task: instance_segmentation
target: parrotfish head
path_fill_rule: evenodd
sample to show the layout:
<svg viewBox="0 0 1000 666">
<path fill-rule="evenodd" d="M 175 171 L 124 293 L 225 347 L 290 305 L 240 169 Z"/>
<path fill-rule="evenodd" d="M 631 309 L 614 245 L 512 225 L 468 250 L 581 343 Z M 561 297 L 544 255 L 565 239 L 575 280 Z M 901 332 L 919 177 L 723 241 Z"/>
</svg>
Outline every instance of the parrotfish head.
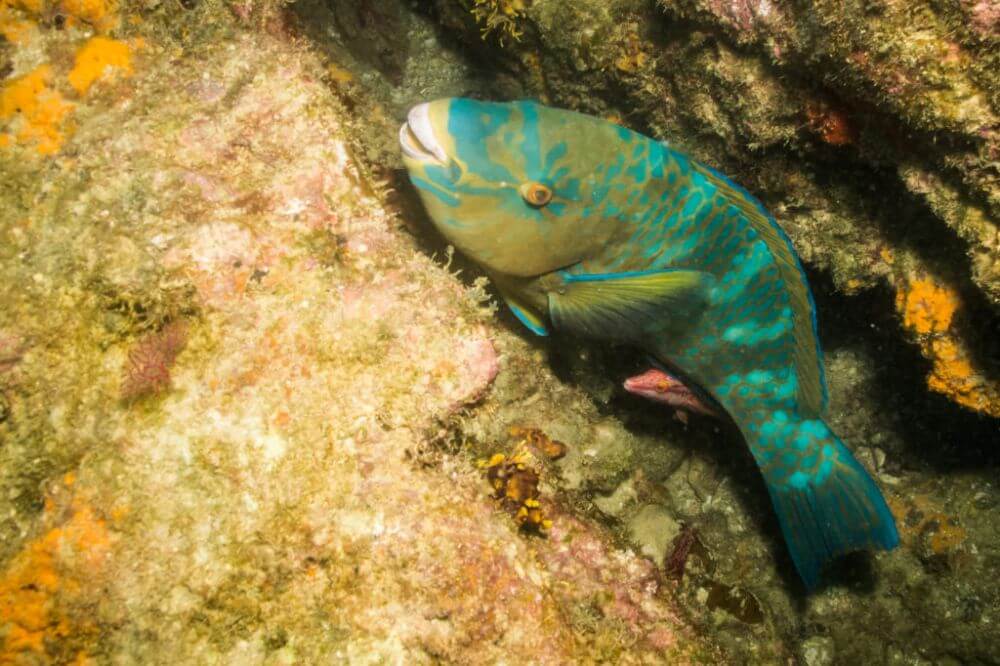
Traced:
<svg viewBox="0 0 1000 666">
<path fill-rule="evenodd" d="M 623 128 L 596 118 L 528 102 L 492 103 L 454 97 L 414 106 L 399 133 L 404 163 L 434 224 L 453 245 L 490 271 L 518 277 L 535 277 L 573 264 L 604 246 L 616 232 L 594 194 L 610 150 L 622 141 Z"/>
</svg>

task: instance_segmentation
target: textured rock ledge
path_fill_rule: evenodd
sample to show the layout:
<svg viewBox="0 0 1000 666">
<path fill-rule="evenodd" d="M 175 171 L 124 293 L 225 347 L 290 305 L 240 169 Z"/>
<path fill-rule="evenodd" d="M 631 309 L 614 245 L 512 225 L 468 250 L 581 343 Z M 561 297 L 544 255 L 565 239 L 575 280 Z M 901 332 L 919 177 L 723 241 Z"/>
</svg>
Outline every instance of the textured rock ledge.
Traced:
<svg viewBox="0 0 1000 666">
<path fill-rule="evenodd" d="M 844 561 L 827 588 L 807 599 L 794 581 L 762 486 L 737 437 L 712 422 L 675 423 L 667 413 L 621 395 L 616 384 L 633 362 L 616 351 L 541 344 L 523 335 L 507 313 L 490 314 L 481 284 L 432 242 L 400 191 L 385 197 L 378 164 L 392 164 L 400 112 L 410 103 L 441 94 L 517 95 L 544 74 L 558 87 L 559 58 L 521 71 L 478 34 L 489 14 L 472 15 L 461 34 L 387 1 L 336 4 L 328 21 L 309 24 L 254 3 L 165 3 L 117 13 L 99 3 L 6 4 L 1 26 L 28 41 L 2 44 L 4 87 L 18 103 L 3 120 L 0 280 L 0 639 L 4 656 L 26 661 L 258 662 L 347 661 L 719 661 L 831 663 L 997 661 L 1000 588 L 985 572 L 1000 567 L 996 476 L 986 452 L 996 430 L 922 390 L 925 371 L 915 351 L 899 343 L 897 316 L 932 344 L 965 317 L 941 278 L 915 282 L 904 299 L 877 289 L 842 299 L 818 276 L 835 426 L 884 486 L 900 521 L 905 547 L 888 555 Z M 553 524 L 548 538 L 522 536 L 475 462 L 518 450 L 513 425 L 535 428 L 565 443 L 567 453 L 554 463 L 535 460 L 541 509 Z M 477 62 L 450 41 L 460 34 L 490 59 Z M 354 26 L 353 46 L 320 36 Z M 674 603 L 694 622 L 697 638 L 674 616 Z M 702 157 L 732 149 L 712 138 Z M 383 199 L 401 205 L 406 215 L 390 215 Z M 304 35 L 324 52 L 304 53 Z M 959 281 L 959 298 L 976 291 Z"/>
<path fill-rule="evenodd" d="M 862 143 L 878 140 L 878 131 L 864 131 L 865 141 L 833 115 L 810 122 L 804 109 L 815 93 L 809 71 L 794 76 L 725 36 L 729 33 L 655 8 L 652 3 L 545 0 L 422 3 L 299 0 L 293 7 L 296 28 L 311 39 L 329 64 L 337 94 L 357 110 L 353 130 L 364 165 L 397 183 L 397 199 L 423 243 L 441 253 L 399 174 L 395 131 L 410 104 L 456 94 L 496 98 L 534 97 L 608 116 L 671 141 L 739 178 L 776 210 L 805 257 L 817 300 L 831 392 L 830 422 L 884 487 L 900 525 L 904 546 L 893 553 L 848 558 L 832 571 L 829 587 L 807 598 L 794 579 L 762 484 L 737 435 L 710 421 L 695 419 L 685 427 L 650 405 L 624 395 L 618 384 L 641 364 L 624 350 L 577 347 L 565 339 L 533 340 L 502 308 L 498 315 L 514 334 L 494 338 L 507 363 L 481 407 L 454 421 L 452 437 L 484 459 L 495 452 L 510 423 L 532 425 L 567 444 L 569 452 L 557 465 L 556 491 L 574 510 L 596 517 L 666 572 L 684 571 L 677 597 L 702 631 L 723 646 L 732 662 L 881 663 L 996 661 L 998 583 L 981 574 L 1000 563 L 1000 526 L 990 514 L 998 507 L 996 430 L 991 379 L 983 371 L 995 356 L 992 305 L 970 278 L 966 248 L 920 199 L 909 195 L 889 161 L 861 156 Z M 744 142 L 779 125 L 766 146 Z M 476 274 L 456 256 L 453 264 Z"/>
<path fill-rule="evenodd" d="M 74 16 L 59 32 L 28 3 L 3 6 L 5 27 L 20 26 L 23 42 L 5 44 L 10 98 L 18 97 L 4 127 L 0 277 L 0 517 L 0 661 L 7 663 L 419 663 L 493 661 L 549 663 L 660 658 L 713 661 L 718 658 L 677 616 L 663 578 L 649 561 L 615 546 L 602 526 L 561 509 L 547 484 L 539 496 L 553 524 L 547 537 L 526 536 L 496 503 L 472 459 L 448 453 L 445 422 L 487 392 L 506 361 L 495 352 L 491 313 L 480 287 L 467 288 L 418 251 L 351 159 L 344 135 L 345 112 L 328 90 L 327 71 L 284 32 L 280 15 L 265 7 L 212 5 L 148 9 L 135 15 Z M 74 86 L 73 55 L 93 64 L 86 89 Z"/>
</svg>

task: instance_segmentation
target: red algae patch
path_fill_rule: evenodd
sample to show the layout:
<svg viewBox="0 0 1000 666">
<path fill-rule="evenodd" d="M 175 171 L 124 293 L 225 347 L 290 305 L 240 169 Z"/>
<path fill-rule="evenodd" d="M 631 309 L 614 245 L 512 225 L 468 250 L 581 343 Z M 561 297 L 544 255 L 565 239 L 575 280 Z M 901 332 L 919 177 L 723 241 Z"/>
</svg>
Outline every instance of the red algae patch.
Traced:
<svg viewBox="0 0 1000 666">
<path fill-rule="evenodd" d="M 187 342 L 188 328 L 184 322 L 176 321 L 165 326 L 162 330 L 145 336 L 129 351 L 128 360 L 124 369 L 121 390 L 122 400 L 129 401 L 163 392 L 170 386 L 170 369 Z"/>
<path fill-rule="evenodd" d="M 856 143 L 858 136 L 857 130 L 843 110 L 831 107 L 822 103 L 811 103 L 805 108 L 809 127 L 823 142 L 835 146 L 844 146 Z"/>
</svg>

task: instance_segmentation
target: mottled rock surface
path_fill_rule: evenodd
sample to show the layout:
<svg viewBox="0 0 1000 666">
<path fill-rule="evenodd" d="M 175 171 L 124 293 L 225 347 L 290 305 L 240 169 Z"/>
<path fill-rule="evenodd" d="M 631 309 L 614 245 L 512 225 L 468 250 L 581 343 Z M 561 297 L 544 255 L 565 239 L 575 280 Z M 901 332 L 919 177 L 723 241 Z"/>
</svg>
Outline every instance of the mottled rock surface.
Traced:
<svg viewBox="0 0 1000 666">
<path fill-rule="evenodd" d="M 873 3 L 840 12 L 831 4 L 534 0 L 306 1 L 285 9 L 246 1 L 114 4 L 17 0 L 0 4 L 0 492 L 0 662 L 282 663 L 347 662 L 991 663 L 1000 660 L 1000 585 L 990 573 L 1000 566 L 997 422 L 979 414 L 995 413 L 995 211 L 996 14 L 989 3 Z M 673 420 L 669 411 L 623 394 L 619 383 L 642 363 L 627 350 L 539 342 L 490 304 L 487 286 L 432 235 L 399 172 L 395 133 L 408 105 L 457 93 L 494 98 L 529 96 L 607 116 L 663 138 L 738 177 L 776 211 L 808 264 L 817 299 L 831 387 L 831 422 L 880 482 L 900 523 L 902 549 L 838 562 L 826 588 L 808 597 L 795 577 L 759 477 L 736 432 L 710 419 Z M 500 454 L 528 491 L 490 486 L 487 462 Z"/>
<path fill-rule="evenodd" d="M 642 0 L 438 0 L 379 3 L 400 19 L 393 42 L 409 55 L 395 79 L 379 72 L 367 49 L 357 52 L 338 31 L 336 16 L 357 3 L 301 0 L 294 6 L 299 28 L 345 76 L 337 88 L 367 119 L 355 127 L 365 164 L 394 181 L 403 214 L 431 250 L 440 252 L 398 168 L 394 131 L 410 104 L 460 94 L 492 99 L 534 98 L 613 119 L 669 142 L 735 177 L 773 210 L 805 261 L 816 299 L 831 392 L 830 421 L 882 485 L 900 524 L 903 546 L 894 553 L 846 558 L 833 568 L 827 588 L 807 597 L 794 576 L 760 479 L 738 435 L 722 424 L 696 417 L 687 428 L 664 411 L 622 393 L 619 382 L 643 367 L 628 350 L 589 348 L 531 339 L 507 313 L 499 313 L 517 337 L 497 343 L 509 361 L 483 406 L 456 423 L 456 437 L 483 456 L 494 452 L 511 422 L 537 426 L 569 447 L 559 463 L 558 493 L 578 510 L 602 520 L 670 575 L 681 571 L 678 597 L 705 633 L 724 645 L 733 662 L 878 663 L 997 662 L 999 585 L 987 574 L 1000 559 L 1000 528 L 991 513 L 1000 502 L 997 484 L 998 380 L 996 125 L 997 106 L 996 25 L 989 3 L 872 3 L 651 2 Z M 583 389 L 594 404 L 569 408 L 558 398 L 565 385 Z M 559 384 L 535 376 L 544 368 L 554 368 Z"/>
<path fill-rule="evenodd" d="M 138 8 L 135 14 L 65 17 L 59 31 L 33 3 L 2 4 L 4 29 L 23 29 L 24 41 L 4 43 L 6 105 L 0 156 L 0 471 L 0 663 L 569 663 L 660 659 L 714 662 L 719 654 L 681 619 L 657 566 L 615 543 L 604 526 L 561 505 L 547 479 L 536 500 L 552 524 L 546 535 L 527 535 L 494 500 L 474 459 L 458 451 L 446 424 L 483 397 L 511 362 L 497 353 L 499 330 L 481 285 L 466 286 L 421 252 L 384 204 L 384 185 L 366 178 L 352 157 L 345 127 L 350 115 L 330 90 L 337 78 L 292 38 L 281 15 L 269 7 L 212 4 Z"/>
</svg>

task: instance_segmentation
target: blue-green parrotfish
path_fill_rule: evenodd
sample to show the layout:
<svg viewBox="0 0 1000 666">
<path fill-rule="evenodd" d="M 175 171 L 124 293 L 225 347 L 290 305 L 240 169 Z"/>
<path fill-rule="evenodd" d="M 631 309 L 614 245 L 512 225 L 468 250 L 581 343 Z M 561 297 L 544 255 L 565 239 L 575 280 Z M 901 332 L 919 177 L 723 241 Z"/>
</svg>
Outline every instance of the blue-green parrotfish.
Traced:
<svg viewBox="0 0 1000 666">
<path fill-rule="evenodd" d="M 811 290 L 789 239 L 759 201 L 727 177 L 660 142 L 602 119 L 526 101 L 496 103 L 454 98 L 414 106 L 400 132 L 404 164 L 433 222 L 446 239 L 485 270 L 516 317 L 538 336 L 557 332 L 634 346 L 724 409 L 742 433 L 762 473 L 793 561 L 807 588 L 817 586 L 824 563 L 841 554 L 862 549 L 892 549 L 900 542 L 893 517 L 876 484 L 824 420 L 827 394 Z"/>
</svg>

